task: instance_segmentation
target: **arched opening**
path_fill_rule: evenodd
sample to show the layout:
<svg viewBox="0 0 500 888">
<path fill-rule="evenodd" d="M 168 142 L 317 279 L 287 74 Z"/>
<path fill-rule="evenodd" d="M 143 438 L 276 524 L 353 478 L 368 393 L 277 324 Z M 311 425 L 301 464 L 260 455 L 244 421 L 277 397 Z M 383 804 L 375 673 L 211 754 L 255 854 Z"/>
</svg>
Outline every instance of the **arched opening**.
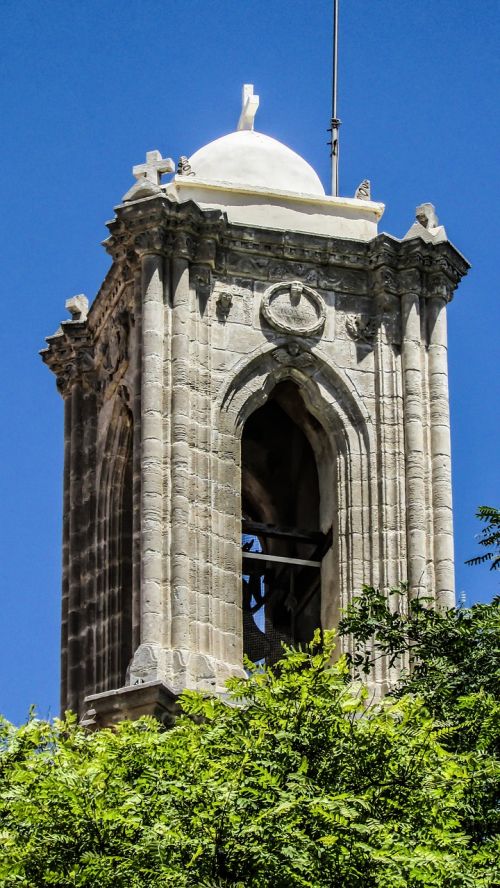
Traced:
<svg viewBox="0 0 500 888">
<path fill-rule="evenodd" d="M 298 644 L 310 641 L 316 629 L 321 626 L 321 561 L 331 542 L 331 532 L 323 533 L 318 468 L 315 450 L 319 453 L 324 432 L 320 424 L 306 408 L 298 386 L 289 379 L 276 384 L 265 404 L 249 416 L 243 428 L 241 450 L 242 485 L 243 637 L 244 651 L 252 661 L 272 663 L 281 657 L 281 643 Z"/>
<path fill-rule="evenodd" d="M 98 585 L 98 634 L 97 691 L 120 687 L 125 683 L 126 673 L 132 654 L 132 526 L 133 506 L 132 501 L 133 479 L 132 455 L 133 423 L 130 411 L 119 403 L 115 407 L 108 432 L 101 476 L 98 521 L 98 541 L 100 557 L 100 567 Z"/>
</svg>

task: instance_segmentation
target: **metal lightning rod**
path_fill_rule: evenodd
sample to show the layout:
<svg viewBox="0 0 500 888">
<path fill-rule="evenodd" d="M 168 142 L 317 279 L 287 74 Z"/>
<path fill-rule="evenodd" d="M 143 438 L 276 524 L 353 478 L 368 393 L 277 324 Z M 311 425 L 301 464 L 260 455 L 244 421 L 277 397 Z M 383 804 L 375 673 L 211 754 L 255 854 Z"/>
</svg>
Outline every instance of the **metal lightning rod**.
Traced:
<svg viewBox="0 0 500 888">
<path fill-rule="evenodd" d="M 339 130 L 341 122 L 337 115 L 337 94 L 338 72 L 338 30 L 339 0 L 333 0 L 333 55 L 332 78 L 332 113 L 329 131 L 331 135 L 330 147 L 332 188 L 332 196 L 338 196 L 339 188 Z"/>
</svg>

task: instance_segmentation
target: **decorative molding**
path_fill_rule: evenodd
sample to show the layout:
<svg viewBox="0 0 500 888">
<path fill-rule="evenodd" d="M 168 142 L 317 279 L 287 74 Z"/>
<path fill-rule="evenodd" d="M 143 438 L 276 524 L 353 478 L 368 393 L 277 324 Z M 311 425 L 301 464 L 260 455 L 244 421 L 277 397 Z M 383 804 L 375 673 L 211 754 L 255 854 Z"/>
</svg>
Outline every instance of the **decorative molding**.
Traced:
<svg viewBox="0 0 500 888">
<path fill-rule="evenodd" d="M 268 288 L 262 297 L 261 310 L 262 314 L 268 324 L 278 331 L 295 335 L 311 336 L 320 333 L 323 329 L 326 318 L 326 307 L 322 298 L 315 290 L 299 281 L 277 283 Z"/>
<path fill-rule="evenodd" d="M 284 261 L 269 265 L 269 280 L 283 281 L 286 277 L 291 276 L 295 278 L 300 278 L 303 283 L 310 285 L 317 285 L 318 279 L 318 269 L 298 262 L 282 262 Z"/>
</svg>

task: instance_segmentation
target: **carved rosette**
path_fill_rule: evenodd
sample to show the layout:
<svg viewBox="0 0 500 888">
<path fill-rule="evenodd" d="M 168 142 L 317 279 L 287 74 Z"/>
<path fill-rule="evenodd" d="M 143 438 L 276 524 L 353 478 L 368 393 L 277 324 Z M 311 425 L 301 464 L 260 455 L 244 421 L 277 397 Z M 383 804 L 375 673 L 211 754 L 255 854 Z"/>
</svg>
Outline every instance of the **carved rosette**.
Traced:
<svg viewBox="0 0 500 888">
<path fill-rule="evenodd" d="M 299 281 L 278 283 L 268 288 L 264 294 L 261 305 L 261 311 L 264 318 L 269 325 L 280 332 L 303 336 L 309 336 L 316 335 L 322 332 L 326 318 L 326 307 L 322 298 L 315 290 Z"/>
</svg>

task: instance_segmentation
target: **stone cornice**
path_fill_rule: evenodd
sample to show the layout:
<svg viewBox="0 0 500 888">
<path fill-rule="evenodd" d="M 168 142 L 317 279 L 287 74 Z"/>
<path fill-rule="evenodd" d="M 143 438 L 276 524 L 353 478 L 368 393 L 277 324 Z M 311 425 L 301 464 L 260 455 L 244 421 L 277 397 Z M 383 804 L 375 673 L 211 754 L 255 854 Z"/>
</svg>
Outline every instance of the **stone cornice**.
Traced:
<svg viewBox="0 0 500 888">
<path fill-rule="evenodd" d="M 192 201 L 178 203 L 161 193 L 139 200 L 117 206 L 115 219 L 106 224 L 111 234 L 103 244 L 114 260 L 85 321 L 65 321 L 55 335 L 47 338 L 48 347 L 41 352 L 43 360 L 56 373 L 58 389 L 65 396 L 76 379 L 87 389 L 100 386 L 92 376 L 100 365 L 101 333 L 122 301 L 122 294 L 139 273 L 141 257 L 150 253 L 159 253 L 168 257 L 183 257 L 190 263 L 192 283 L 206 299 L 211 293 L 213 272 L 221 279 L 233 276 L 246 277 L 269 284 L 279 281 L 297 280 L 319 289 L 375 298 L 377 314 L 396 311 L 399 298 L 405 294 L 450 300 L 459 281 L 468 272 L 469 264 L 449 241 L 434 243 L 417 238 L 401 241 L 384 233 L 367 242 L 336 238 L 298 232 L 261 228 L 230 223 L 220 210 L 203 210 Z"/>
<path fill-rule="evenodd" d="M 383 292 L 401 296 L 408 292 L 427 297 L 431 297 L 436 294 L 438 287 L 440 295 L 450 301 L 457 286 L 470 267 L 468 262 L 450 242 L 430 243 L 418 238 L 405 241 L 399 241 L 385 234 L 381 234 L 370 243 L 370 265 L 374 272 L 373 287 L 375 296 Z"/>
<path fill-rule="evenodd" d="M 46 338 L 47 347 L 40 352 L 43 361 L 55 374 L 57 387 L 62 396 L 66 397 L 70 392 L 73 385 L 78 382 L 87 390 L 93 390 L 95 384 L 94 355 L 94 348 L 87 320 L 81 321 L 68 320 L 63 321 L 58 331 L 54 334 Z"/>
<path fill-rule="evenodd" d="M 142 256 L 153 253 L 169 256 L 182 256 L 193 262 L 206 264 L 213 267 L 215 263 L 216 242 L 225 218 L 220 211 L 203 211 L 192 201 L 181 204 L 174 202 L 161 194 L 131 203 L 122 204 L 116 208 L 116 218 L 107 224 L 111 235 L 102 243 L 115 261 L 119 260 L 133 262 Z"/>
<path fill-rule="evenodd" d="M 73 385 L 77 383 L 82 386 L 84 394 L 94 394 L 100 402 L 116 390 L 127 367 L 127 345 L 131 329 L 134 325 L 133 292 L 130 288 L 130 281 L 123 280 L 123 269 L 118 262 L 108 275 L 88 316 L 83 320 L 64 320 L 57 332 L 46 339 L 47 347 L 40 352 L 42 359 L 56 375 L 58 389 L 64 398 L 69 394 Z"/>
<path fill-rule="evenodd" d="M 150 252 L 173 256 L 183 256 L 196 266 L 204 266 L 224 277 L 231 274 L 244 275 L 270 282 L 284 278 L 301 278 L 318 286 L 348 292 L 367 292 L 367 272 L 375 272 L 372 287 L 373 292 L 383 291 L 393 296 L 402 293 L 411 278 L 407 273 L 399 280 L 399 272 L 413 269 L 420 274 L 419 289 L 428 292 L 427 279 L 429 275 L 445 274 L 453 291 L 470 266 L 450 242 L 426 243 L 420 237 L 403 242 L 384 233 L 369 242 L 356 241 L 297 232 L 260 228 L 229 223 L 222 212 L 202 210 L 195 202 L 176 203 L 164 195 L 155 196 L 117 207 L 115 219 L 107 225 L 111 236 L 103 243 L 115 260 L 134 264 L 140 256 Z M 350 276 L 339 272 L 343 269 L 361 272 Z M 197 271 L 196 278 L 201 279 L 205 273 Z"/>
</svg>

